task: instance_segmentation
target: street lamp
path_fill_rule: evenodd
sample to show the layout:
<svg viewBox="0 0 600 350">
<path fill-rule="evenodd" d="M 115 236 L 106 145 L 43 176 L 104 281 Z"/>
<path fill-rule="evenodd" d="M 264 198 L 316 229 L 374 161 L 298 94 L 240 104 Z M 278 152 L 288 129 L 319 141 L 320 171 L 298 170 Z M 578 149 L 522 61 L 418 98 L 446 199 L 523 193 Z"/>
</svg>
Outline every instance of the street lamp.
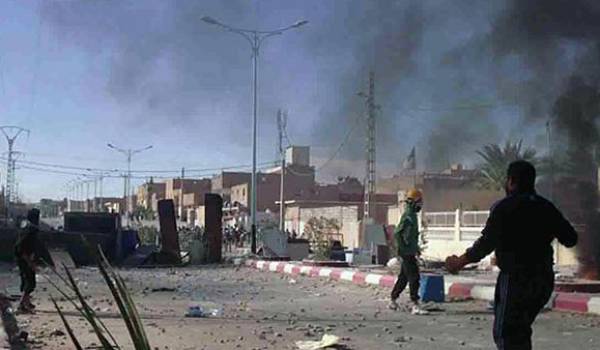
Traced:
<svg viewBox="0 0 600 350">
<path fill-rule="evenodd" d="M 126 177 L 124 181 L 125 207 L 125 212 L 129 213 L 131 209 L 130 203 L 131 199 L 131 164 L 132 156 L 136 154 L 152 148 L 154 147 L 151 145 L 138 149 L 124 149 L 120 148 L 108 143 L 107 146 L 112 149 L 124 154 L 127 160 L 127 173 Z"/>
<path fill-rule="evenodd" d="M 218 26 L 227 31 L 238 34 L 245 38 L 250 44 L 252 49 L 253 67 L 253 117 L 252 140 L 252 166 L 251 189 L 251 205 L 250 209 L 251 223 L 251 234 L 252 244 L 251 249 L 253 253 L 256 253 L 256 219 L 257 187 L 257 176 L 256 172 L 257 162 L 257 115 L 258 61 L 259 50 L 262 43 L 266 38 L 276 35 L 280 35 L 287 30 L 298 28 L 309 22 L 305 20 L 298 21 L 291 25 L 278 29 L 266 31 L 238 28 L 224 24 L 209 16 L 204 16 L 201 20 L 208 24 Z"/>
</svg>

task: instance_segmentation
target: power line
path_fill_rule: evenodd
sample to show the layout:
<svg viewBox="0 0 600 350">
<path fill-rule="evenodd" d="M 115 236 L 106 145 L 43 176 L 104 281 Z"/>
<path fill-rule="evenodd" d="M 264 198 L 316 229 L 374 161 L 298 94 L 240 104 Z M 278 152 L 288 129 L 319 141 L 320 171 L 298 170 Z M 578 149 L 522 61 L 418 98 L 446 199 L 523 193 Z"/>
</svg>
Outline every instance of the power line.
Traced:
<svg viewBox="0 0 600 350">
<path fill-rule="evenodd" d="M 40 167 L 30 166 L 25 163 L 25 165 L 19 165 L 19 169 L 33 170 L 41 172 L 66 175 L 87 177 L 95 175 L 95 174 L 86 173 L 71 171 L 52 169 L 44 168 Z M 273 162 L 263 163 L 261 169 L 268 169 L 276 164 Z M 124 175 L 114 175 L 106 174 L 102 177 L 109 178 L 122 178 Z M 197 176 L 206 176 L 218 174 L 213 172 L 206 172 L 201 174 L 194 174 Z M 169 176 L 152 176 L 153 178 L 162 179 L 170 179 L 174 177 Z M 141 179 L 146 179 L 150 176 L 138 176 L 132 175 L 132 178 Z M 236 168 L 242 169 L 243 168 L 249 168 L 250 165 L 241 166 L 229 167 L 229 169 Z M 23 161 L 14 161 L 18 163 L 23 163 Z"/>
<path fill-rule="evenodd" d="M 327 166 L 338 156 L 340 152 L 347 143 L 349 141 L 350 137 L 358 125 L 361 118 L 360 114 L 354 122 L 353 125 L 346 133 L 340 144 L 338 146 L 335 151 L 324 163 L 317 167 L 315 171 L 320 171 Z M 309 173 L 305 173 L 296 171 L 289 167 L 285 170 L 297 176 L 313 176 L 314 174 L 313 172 Z"/>
<path fill-rule="evenodd" d="M 356 119 L 353 125 L 347 132 L 339 145 L 333 154 L 322 164 L 317 168 L 317 171 L 319 171 L 326 167 L 326 166 L 338 156 L 341 150 L 349 140 L 349 139 L 351 135 L 359 124 L 360 118 L 361 120 L 361 115 L 359 115 Z"/>
<path fill-rule="evenodd" d="M 31 166 L 25 165 L 21 165 L 17 168 L 19 169 L 34 170 L 43 172 L 48 173 L 60 174 L 78 176 L 88 176 L 92 174 L 83 173 L 80 173 L 67 171 L 51 169 L 42 168 Z M 112 177 L 119 178 L 123 176 L 113 175 L 106 175 L 103 177 Z M 18 163 L 22 163 L 20 160 Z"/>
<path fill-rule="evenodd" d="M 101 171 L 104 172 L 121 173 L 127 171 L 127 170 L 117 168 L 113 169 L 78 166 L 74 166 L 61 164 L 40 162 L 25 160 L 19 160 L 18 163 L 28 164 L 33 166 L 72 170 L 77 170 L 89 172 L 97 172 Z M 242 169 L 251 167 L 251 165 L 238 165 L 207 168 L 202 168 L 190 169 L 186 168 L 186 172 L 191 173 L 200 173 L 212 171 Z M 175 170 L 166 170 L 162 169 L 152 170 L 133 170 L 132 168 L 131 173 L 149 174 L 160 173 L 180 173 L 181 169 Z M 268 162 L 259 163 L 260 166 L 273 165 L 275 161 L 270 161 Z M 144 178 L 152 175 L 141 175 L 137 178 Z M 6 158 L 0 157 L 0 160 L 7 160 Z M 171 178 L 168 176 L 163 176 L 163 178 Z M 159 177 L 158 175 L 153 177 Z"/>
<path fill-rule="evenodd" d="M 399 110 L 402 112 L 414 111 L 412 112 L 434 112 L 438 111 L 441 112 L 445 111 L 462 110 L 468 110 L 489 109 L 493 109 L 505 107 L 519 107 L 519 105 L 515 103 L 503 103 L 505 104 L 497 103 L 484 103 L 480 104 L 471 104 L 459 105 L 451 107 L 417 107 Z"/>
</svg>

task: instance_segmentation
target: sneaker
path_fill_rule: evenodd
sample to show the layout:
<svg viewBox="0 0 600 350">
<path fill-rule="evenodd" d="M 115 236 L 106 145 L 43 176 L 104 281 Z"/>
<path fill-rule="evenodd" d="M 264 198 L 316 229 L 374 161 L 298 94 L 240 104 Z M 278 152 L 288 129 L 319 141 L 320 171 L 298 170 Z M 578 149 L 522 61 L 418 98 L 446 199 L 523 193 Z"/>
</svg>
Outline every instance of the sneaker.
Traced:
<svg viewBox="0 0 600 350">
<path fill-rule="evenodd" d="M 423 309 L 417 304 L 416 304 L 412 307 L 411 312 L 411 314 L 414 315 L 428 315 L 429 313 L 428 311 Z"/>
<path fill-rule="evenodd" d="M 389 304 L 388 303 L 388 308 L 392 310 L 398 310 L 399 308 L 399 306 L 397 302 L 395 301 L 397 300 L 391 300 Z"/>
</svg>

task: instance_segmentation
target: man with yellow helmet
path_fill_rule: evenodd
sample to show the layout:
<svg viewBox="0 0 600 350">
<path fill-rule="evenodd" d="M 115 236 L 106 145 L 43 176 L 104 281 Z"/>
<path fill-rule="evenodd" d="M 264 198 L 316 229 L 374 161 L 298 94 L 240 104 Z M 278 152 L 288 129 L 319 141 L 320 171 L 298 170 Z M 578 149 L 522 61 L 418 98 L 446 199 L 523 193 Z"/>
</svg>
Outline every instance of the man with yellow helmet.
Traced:
<svg viewBox="0 0 600 350">
<path fill-rule="evenodd" d="M 401 270 L 391 294 L 391 299 L 389 307 L 394 310 L 398 310 L 397 300 L 408 284 L 410 292 L 410 298 L 413 304 L 411 311 L 414 314 L 426 314 L 427 312 L 421 309 L 419 305 L 419 293 L 420 277 L 419 268 L 417 262 L 417 255 L 419 255 L 419 233 L 417 213 L 421 210 L 423 203 L 423 197 L 421 192 L 416 189 L 412 189 L 407 192 L 405 202 L 405 210 L 394 232 L 397 249 L 397 255 L 402 259 Z"/>
</svg>

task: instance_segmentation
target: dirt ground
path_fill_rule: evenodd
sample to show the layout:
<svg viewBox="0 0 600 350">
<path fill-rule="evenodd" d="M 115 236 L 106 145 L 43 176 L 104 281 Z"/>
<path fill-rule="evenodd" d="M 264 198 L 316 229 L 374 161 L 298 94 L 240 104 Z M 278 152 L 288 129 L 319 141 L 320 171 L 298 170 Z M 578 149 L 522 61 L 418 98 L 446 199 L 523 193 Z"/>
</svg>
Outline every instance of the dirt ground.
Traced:
<svg viewBox="0 0 600 350">
<path fill-rule="evenodd" d="M 215 266 L 199 268 L 120 270 L 121 274 L 132 291 L 153 349 L 295 349 L 295 340 L 318 340 L 324 332 L 340 336 L 345 349 L 493 349 L 491 338 L 492 316 L 485 303 L 472 301 L 439 304 L 440 310 L 428 316 L 413 316 L 404 312 L 386 310 L 387 290 L 302 277 L 292 278 L 273 273 L 256 271 L 245 267 Z M 535 325 L 534 340 L 536 349 L 600 349 L 599 317 L 565 313 L 549 312 L 540 316 Z M 58 316 L 49 301 L 49 295 L 60 297 L 41 276 L 35 301 L 39 305 L 37 315 L 18 316 L 21 326 L 30 333 L 31 349 L 73 349 L 70 341 L 63 333 L 64 329 Z M 116 310 L 96 268 L 76 269 L 75 274 L 82 289 L 124 349 L 132 349 L 124 323 L 117 316 Z M 68 312 L 68 317 L 84 345 L 97 346 L 98 341 L 83 320 L 73 312 Z M 185 318 L 189 304 L 196 304 L 221 309 L 221 314 L 204 318 Z M 0 274 L 0 289 L 15 291 L 18 285 L 17 274 L 5 268 Z M 73 310 L 66 301 L 62 301 L 65 310 Z"/>
</svg>

